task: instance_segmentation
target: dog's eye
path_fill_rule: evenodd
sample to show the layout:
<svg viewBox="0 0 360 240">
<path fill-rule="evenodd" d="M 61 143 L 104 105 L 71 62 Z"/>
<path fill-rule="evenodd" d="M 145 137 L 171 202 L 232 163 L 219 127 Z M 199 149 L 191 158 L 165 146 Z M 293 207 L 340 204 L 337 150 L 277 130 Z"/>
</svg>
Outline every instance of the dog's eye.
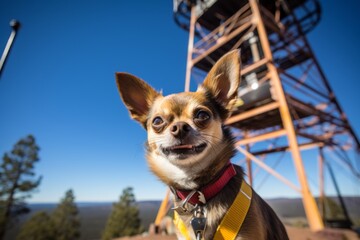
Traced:
<svg viewBox="0 0 360 240">
<path fill-rule="evenodd" d="M 203 110 L 201 110 L 197 112 L 195 116 L 195 119 L 198 120 L 205 121 L 209 119 L 210 118 L 210 114 L 207 112 Z"/>
<path fill-rule="evenodd" d="M 164 122 L 162 118 L 160 117 L 155 117 L 152 122 L 153 127 L 154 126 L 158 126 L 162 124 Z"/>
</svg>

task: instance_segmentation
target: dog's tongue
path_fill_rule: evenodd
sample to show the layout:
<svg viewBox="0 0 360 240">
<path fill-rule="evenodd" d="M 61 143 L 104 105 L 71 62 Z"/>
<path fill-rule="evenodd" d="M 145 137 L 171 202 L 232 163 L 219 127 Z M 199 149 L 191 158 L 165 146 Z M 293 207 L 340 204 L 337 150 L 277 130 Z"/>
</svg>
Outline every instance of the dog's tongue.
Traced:
<svg viewBox="0 0 360 240">
<path fill-rule="evenodd" d="M 188 144 L 186 145 L 181 145 L 173 146 L 172 148 L 173 150 L 182 149 L 192 149 L 193 147 L 193 146 Z"/>
</svg>

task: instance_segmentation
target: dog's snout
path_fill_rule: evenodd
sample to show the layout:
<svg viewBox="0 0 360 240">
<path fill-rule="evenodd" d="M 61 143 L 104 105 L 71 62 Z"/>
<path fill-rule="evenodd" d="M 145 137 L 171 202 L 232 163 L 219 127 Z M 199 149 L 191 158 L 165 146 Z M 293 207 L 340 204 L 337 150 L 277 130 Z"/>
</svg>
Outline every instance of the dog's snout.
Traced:
<svg viewBox="0 0 360 240">
<path fill-rule="evenodd" d="M 185 122 L 178 122 L 172 125 L 170 130 L 172 135 L 175 137 L 178 137 L 183 138 L 187 136 L 191 129 L 190 125 Z"/>
</svg>

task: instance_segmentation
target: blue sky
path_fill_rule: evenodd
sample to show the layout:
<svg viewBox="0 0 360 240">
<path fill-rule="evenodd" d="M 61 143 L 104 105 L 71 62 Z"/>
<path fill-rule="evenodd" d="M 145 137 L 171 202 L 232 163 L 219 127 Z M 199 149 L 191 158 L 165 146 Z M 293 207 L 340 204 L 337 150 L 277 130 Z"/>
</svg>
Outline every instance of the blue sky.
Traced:
<svg viewBox="0 0 360 240">
<path fill-rule="evenodd" d="M 120 100 L 115 84 L 114 73 L 118 71 L 126 71 L 143 78 L 158 90 L 162 89 L 165 94 L 182 91 L 184 87 L 186 57 L 188 34 L 176 25 L 172 17 L 172 1 L 81 1 L 0 0 L 0 48 L 2 52 L 10 33 L 9 21 L 14 18 L 21 21 L 22 26 L 0 79 L 0 154 L 11 150 L 14 143 L 28 134 L 33 134 L 41 148 L 40 155 L 41 160 L 36 167 L 36 172 L 44 177 L 38 192 L 34 193 L 31 202 L 54 202 L 59 200 L 67 189 L 73 188 L 78 201 L 115 201 L 124 187 L 133 186 L 138 200 L 161 199 L 167 190 L 148 170 L 144 158 L 144 143 L 146 135 L 142 127 L 128 117 L 127 111 Z M 309 35 L 310 42 L 329 80 L 355 131 L 360 134 L 359 92 L 360 88 L 359 76 L 360 36 L 359 16 L 360 2 L 348 0 L 339 5 L 339 0 L 322 1 L 323 13 L 321 22 Z M 259 188 L 259 193 L 265 197 L 298 196 L 295 192 L 270 176 L 265 185 Z M 342 170 L 337 173 L 344 186 L 344 194 L 360 194 L 357 182 Z M 316 181 L 316 161 L 306 161 L 306 165 L 314 186 Z M 291 165 L 284 163 L 278 168 L 295 180 Z"/>
</svg>

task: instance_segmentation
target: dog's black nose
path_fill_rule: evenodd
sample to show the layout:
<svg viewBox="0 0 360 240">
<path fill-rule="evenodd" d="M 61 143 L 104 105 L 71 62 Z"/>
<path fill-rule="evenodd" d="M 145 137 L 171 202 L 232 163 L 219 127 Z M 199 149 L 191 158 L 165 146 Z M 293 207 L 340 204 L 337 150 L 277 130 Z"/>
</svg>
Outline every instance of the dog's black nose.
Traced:
<svg viewBox="0 0 360 240">
<path fill-rule="evenodd" d="M 191 126 L 185 122 L 177 122 L 173 124 L 170 129 L 172 135 L 177 138 L 185 138 L 187 136 L 191 129 Z"/>
</svg>

